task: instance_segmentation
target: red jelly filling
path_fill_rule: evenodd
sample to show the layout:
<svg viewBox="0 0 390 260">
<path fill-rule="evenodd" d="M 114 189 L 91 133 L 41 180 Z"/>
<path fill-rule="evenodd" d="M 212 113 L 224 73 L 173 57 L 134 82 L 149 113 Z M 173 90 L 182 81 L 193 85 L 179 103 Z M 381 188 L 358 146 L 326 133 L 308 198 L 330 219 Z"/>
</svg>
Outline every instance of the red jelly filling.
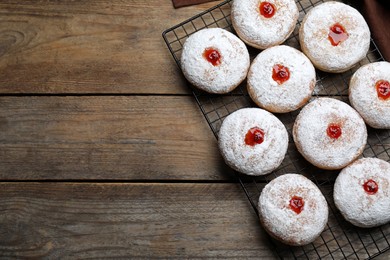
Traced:
<svg viewBox="0 0 390 260">
<path fill-rule="evenodd" d="M 370 179 L 366 181 L 363 185 L 364 190 L 370 195 L 372 195 L 376 193 L 377 193 L 378 189 L 378 185 L 377 184 L 374 180 Z"/>
<path fill-rule="evenodd" d="M 250 129 L 249 129 L 245 137 L 245 143 L 248 145 L 253 146 L 257 144 L 261 144 L 264 140 L 264 134 L 265 136 L 264 130 L 258 127 L 254 127 Z"/>
<path fill-rule="evenodd" d="M 260 8 L 260 14 L 266 18 L 270 18 L 274 15 L 276 10 L 275 6 L 271 3 L 267 2 L 262 2 L 260 5 L 259 10 Z"/>
<path fill-rule="evenodd" d="M 327 135 L 331 138 L 336 139 L 340 137 L 342 133 L 342 130 L 340 126 L 336 124 L 329 124 L 328 128 L 327 129 Z"/>
<path fill-rule="evenodd" d="M 290 78 L 290 73 L 288 68 L 282 65 L 278 64 L 277 64 L 273 66 L 272 78 L 280 85 L 282 84 Z"/>
<path fill-rule="evenodd" d="M 304 206 L 304 202 L 302 197 L 294 196 L 291 199 L 289 204 L 291 209 L 296 213 L 299 214 L 302 212 Z"/>
<path fill-rule="evenodd" d="M 218 66 L 221 62 L 221 56 L 219 52 L 215 49 L 211 48 L 206 48 L 204 52 L 203 53 L 204 58 L 214 66 Z"/>
<path fill-rule="evenodd" d="M 379 98 L 383 100 L 387 100 L 390 96 L 390 85 L 389 81 L 384 80 L 381 80 L 377 81 L 375 86 L 377 91 L 378 97 Z"/>
<path fill-rule="evenodd" d="M 328 33 L 328 38 L 333 46 L 337 46 L 338 45 L 342 42 L 346 40 L 349 36 L 344 27 L 338 23 L 337 23 L 330 27 L 329 35 Z"/>
</svg>

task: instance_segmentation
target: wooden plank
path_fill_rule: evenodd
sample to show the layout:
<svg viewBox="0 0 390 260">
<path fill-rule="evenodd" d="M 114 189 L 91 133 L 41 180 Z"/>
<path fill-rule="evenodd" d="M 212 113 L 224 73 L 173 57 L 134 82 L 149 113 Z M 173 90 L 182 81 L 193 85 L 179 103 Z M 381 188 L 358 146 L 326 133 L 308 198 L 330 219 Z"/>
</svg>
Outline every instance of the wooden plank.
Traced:
<svg viewBox="0 0 390 260">
<path fill-rule="evenodd" d="M 148 1 L 140 0 L 128 1 L 116 0 L 107 2 L 102 0 L 94 1 L 27 1 L 5 0 L 0 2 L 0 93 L 189 93 L 184 80 L 162 38 L 161 33 L 172 26 L 218 3 L 214 2 L 174 10 L 171 1 L 152 0 Z"/>
<path fill-rule="evenodd" d="M 0 258 L 96 258 L 114 257 L 129 258 L 171 257 L 184 258 L 252 258 L 261 259 L 274 257 L 273 247 L 246 199 L 241 188 L 236 184 L 198 184 L 108 183 L 46 183 L 0 183 L 0 222 L 1 226 L 0 239 Z M 281 245 L 276 248 L 287 259 L 292 258 L 292 251 L 298 259 L 302 258 L 315 259 L 319 257 L 340 259 L 346 257 L 364 259 L 388 247 L 388 241 L 383 238 L 384 233 L 374 229 L 357 229 L 353 233 L 348 225 L 344 225 L 351 240 L 347 241 L 344 233 L 331 223 L 332 232 L 328 229 L 311 245 L 289 249 Z M 389 250 L 377 259 L 389 259 Z"/>
<path fill-rule="evenodd" d="M 119 257 L 124 259 L 157 257 L 162 258 L 174 257 L 179 258 L 274 258 L 268 237 L 262 229 L 241 188 L 236 184 L 88 184 L 66 183 L 0 183 L 0 221 L 1 225 L 0 240 L 0 258 L 45 258 L 49 259 L 76 258 L 94 258 Z"/>
<path fill-rule="evenodd" d="M 186 96 L 173 97 L 169 96 L 40 96 L 15 97 L 0 97 L 0 178 L 4 180 L 80 179 L 163 180 L 222 180 L 231 179 L 230 172 L 219 153 L 216 140 L 193 98 Z"/>
</svg>

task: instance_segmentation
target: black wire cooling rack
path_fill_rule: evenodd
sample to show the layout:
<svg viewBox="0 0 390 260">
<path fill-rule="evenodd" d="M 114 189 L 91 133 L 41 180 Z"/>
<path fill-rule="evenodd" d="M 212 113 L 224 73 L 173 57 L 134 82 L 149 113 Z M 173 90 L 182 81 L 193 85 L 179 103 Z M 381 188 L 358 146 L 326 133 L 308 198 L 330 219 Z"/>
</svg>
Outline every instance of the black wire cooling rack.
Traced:
<svg viewBox="0 0 390 260">
<path fill-rule="evenodd" d="M 330 259 L 371 259 L 390 249 L 390 223 L 377 228 L 363 229 L 355 227 L 346 222 L 334 205 L 333 198 L 333 184 L 338 172 L 321 170 L 308 163 L 298 152 L 294 144 L 291 132 L 294 121 L 300 110 L 289 113 L 276 115 L 285 125 L 289 133 L 289 146 L 285 159 L 279 168 L 269 175 L 256 177 L 251 177 L 236 173 L 238 179 L 257 215 L 258 214 L 257 203 L 260 193 L 264 185 L 276 177 L 286 173 L 298 173 L 307 177 L 316 183 L 326 198 L 329 205 L 329 220 L 327 226 L 319 238 L 309 245 L 298 247 L 286 246 L 273 239 L 276 251 L 280 258 L 311 259 L 325 258 Z M 204 28 L 220 27 L 234 33 L 230 18 L 231 0 L 227 0 L 163 32 L 163 37 L 175 61 L 180 69 L 180 56 L 184 42 L 191 34 Z M 257 106 L 249 98 L 245 81 L 231 93 L 223 95 L 213 95 L 200 91 L 188 84 L 192 91 L 198 105 L 217 139 L 219 129 L 224 118 L 231 113 L 241 108 Z M 359 65 L 348 71 L 341 74 L 329 74 L 317 70 L 317 81 L 312 99 L 321 96 L 329 96 L 344 101 L 348 103 L 348 82 L 353 73 L 362 65 L 373 62 L 383 60 L 382 56 L 374 42 L 372 40 L 370 48 L 365 59 L 361 61 Z M 367 144 L 363 153 L 362 157 L 376 157 L 390 162 L 390 130 L 376 130 L 368 127 L 368 137 Z M 284 44 L 300 49 L 298 37 L 299 26 L 305 14 L 313 7 L 325 1 L 323 0 L 296 0 L 300 14 L 296 28 L 290 37 Z M 258 54 L 259 50 L 248 47 L 252 59 Z"/>
</svg>

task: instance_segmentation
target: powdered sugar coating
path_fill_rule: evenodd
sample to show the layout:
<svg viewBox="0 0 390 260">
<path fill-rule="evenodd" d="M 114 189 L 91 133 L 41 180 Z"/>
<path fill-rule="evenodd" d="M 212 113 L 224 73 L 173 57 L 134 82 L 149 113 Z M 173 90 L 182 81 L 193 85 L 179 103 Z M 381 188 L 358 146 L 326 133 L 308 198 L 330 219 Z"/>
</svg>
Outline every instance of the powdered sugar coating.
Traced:
<svg viewBox="0 0 390 260">
<path fill-rule="evenodd" d="M 294 0 L 265 0 L 274 5 L 276 9 L 275 14 L 270 18 L 263 17 L 260 13 L 259 6 L 263 0 L 234 0 L 231 9 L 232 25 L 241 39 L 248 44 L 256 48 L 263 49 L 280 44 L 285 41 L 295 28 L 299 13 L 297 6 Z"/>
<path fill-rule="evenodd" d="M 183 50 L 181 56 L 181 65 L 184 75 L 190 83 L 206 92 L 220 94 L 230 92 L 244 80 L 248 71 L 250 63 L 249 53 L 244 43 L 235 35 L 223 29 L 217 28 L 203 29 L 191 35 L 185 42 L 183 46 Z M 206 48 L 212 48 L 217 50 L 221 56 L 221 63 L 216 66 L 213 65 L 204 58 L 203 54 Z"/>
<path fill-rule="evenodd" d="M 365 228 L 378 226 L 386 223 L 390 221 L 390 164 L 387 162 L 377 158 L 364 158 L 356 161 L 342 170 L 335 181 L 334 190 L 334 198 L 335 204 L 345 218 L 354 225 Z M 366 181 L 372 179 L 378 184 L 378 191 L 374 194 L 370 195 L 364 190 L 363 186 Z"/>
<path fill-rule="evenodd" d="M 302 22 L 299 34 L 300 44 L 303 51 L 311 60 L 318 69 L 329 72 L 342 72 L 347 70 L 364 58 L 369 48 L 370 42 L 370 33 L 368 25 L 362 15 L 355 9 L 345 4 L 339 2 L 329 1 L 321 4 L 311 9 L 307 14 Z M 328 38 L 330 27 L 337 23 L 341 24 L 349 35 L 347 39 L 336 46 L 333 46 Z"/>
<path fill-rule="evenodd" d="M 383 80 L 390 82 L 390 62 L 382 61 L 368 64 L 361 67 L 357 70 L 351 78 L 349 88 L 349 99 L 352 105 L 360 114 L 368 125 L 374 128 L 390 129 L 390 99 L 385 100 L 378 98 L 376 87 L 376 82 Z"/>
<path fill-rule="evenodd" d="M 293 138 L 299 152 L 312 164 L 320 168 L 333 170 L 336 169 L 341 169 L 356 159 L 362 153 L 367 141 L 367 130 L 364 122 L 360 115 L 351 107 L 345 103 L 331 98 L 318 98 L 305 106 L 301 111 L 297 117 L 293 127 Z M 342 133 L 340 137 L 335 140 L 327 135 L 327 129 L 330 124 L 336 124 L 341 127 Z"/>
<path fill-rule="evenodd" d="M 228 165 L 239 172 L 249 175 L 264 175 L 269 173 L 276 169 L 282 162 L 287 151 L 288 145 L 288 134 L 286 128 L 280 120 L 270 113 L 260 108 L 244 108 L 234 112 L 225 118 L 221 126 L 219 133 L 219 147 L 222 155 Z M 264 132 L 264 141 L 260 144 L 252 146 L 245 144 L 245 137 L 249 129 L 254 127 L 260 127 Z"/>
<path fill-rule="evenodd" d="M 256 104 L 265 109 L 272 112 L 289 112 L 297 109 L 305 104 L 310 98 L 315 86 L 316 80 L 316 75 L 314 67 L 308 58 L 301 52 L 289 46 L 279 45 L 262 51 L 253 61 L 248 73 L 247 83 L 248 91 L 252 99 Z M 278 64 L 283 65 L 289 69 L 290 77 L 287 81 L 280 85 L 272 78 L 273 66 Z"/>
<path fill-rule="evenodd" d="M 328 205 L 323 195 L 316 185 L 304 176 L 296 174 L 286 174 L 276 178 L 267 184 L 262 191 L 259 200 L 259 214 L 260 220 L 267 232 L 273 237 L 287 244 L 296 246 L 303 245 L 313 242 L 319 236 L 326 226 L 328 219 Z M 297 196 L 303 198 L 304 203 L 303 210 L 298 214 L 290 208 L 289 203 L 293 196 Z"/>
</svg>

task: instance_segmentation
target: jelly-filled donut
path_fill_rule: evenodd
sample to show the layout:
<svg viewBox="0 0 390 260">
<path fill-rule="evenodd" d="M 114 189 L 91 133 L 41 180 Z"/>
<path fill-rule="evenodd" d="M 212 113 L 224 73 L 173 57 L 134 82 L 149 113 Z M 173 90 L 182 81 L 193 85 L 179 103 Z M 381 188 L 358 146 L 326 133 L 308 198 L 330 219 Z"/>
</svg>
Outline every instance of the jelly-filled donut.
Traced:
<svg viewBox="0 0 390 260">
<path fill-rule="evenodd" d="M 211 28 L 207 29 L 203 29 L 191 35 L 185 42 L 183 46 L 183 50 L 181 56 L 181 67 L 184 75 L 188 81 L 196 87 L 210 93 L 221 94 L 229 92 L 238 86 L 246 77 L 250 63 L 249 53 L 244 43 L 235 35 L 223 29 L 217 28 Z"/>
<path fill-rule="evenodd" d="M 328 206 L 326 201 L 321 192 L 315 184 L 304 176 L 297 174 L 286 174 L 276 178 L 267 184 L 262 191 L 260 196 L 258 205 L 260 221 L 267 232 L 276 239 L 286 244 L 296 246 L 305 245 L 314 241 L 319 236 L 326 226 L 328 219 Z"/>
<path fill-rule="evenodd" d="M 368 64 L 361 67 L 355 72 L 351 78 L 349 88 L 349 99 L 352 105 L 360 114 L 368 125 L 374 128 L 386 129 L 390 129 L 390 62 L 382 61 Z"/>
<path fill-rule="evenodd" d="M 339 2 L 330 1 L 321 4 L 311 9 L 304 18 L 300 27 L 299 36 L 300 43 L 302 50 L 309 58 L 318 69 L 328 72 L 342 72 L 348 70 L 365 57 L 369 48 L 370 42 L 370 33 L 368 25 L 361 14 L 357 10 L 350 6 Z"/>
<path fill-rule="evenodd" d="M 288 134 L 286 129 L 282 122 L 276 117 L 267 111 L 259 108 L 244 108 L 236 111 L 226 117 L 223 122 L 219 131 L 219 145 L 220 151 L 226 163 L 232 168 L 239 172 L 249 175 L 264 175 L 269 173 L 276 169 L 282 162 L 287 151 L 288 145 Z"/>
<path fill-rule="evenodd" d="M 383 160 L 376 158 L 362 158 L 351 164 L 342 170 L 335 181 L 334 190 L 334 201 L 336 206 L 340 211 L 346 220 L 357 226 L 366 228 L 378 226 L 386 223 L 390 221 L 390 164 Z"/>
<path fill-rule="evenodd" d="M 332 98 L 318 98 L 305 106 L 301 111 L 297 117 L 293 127 L 293 135 L 294 141 L 298 150 L 307 161 L 320 168 L 330 170 L 341 169 L 349 164 L 360 156 L 364 148 L 367 141 L 367 131 L 365 123 L 359 114 L 351 107 L 345 103 Z"/>
<path fill-rule="evenodd" d="M 294 0 L 234 0 L 231 9 L 231 14 L 232 24 L 239 37 L 250 46 L 260 49 L 265 49 L 269 47 L 281 44 L 286 40 L 293 31 L 296 25 L 299 14 L 297 6 Z"/>
<path fill-rule="evenodd" d="M 303 106 L 310 98 L 315 86 L 316 80 L 316 75 L 314 67 L 308 58 L 302 53 L 294 48 L 283 45 L 267 48 L 259 54 L 253 61 L 248 73 L 247 84 L 248 92 L 253 101 L 259 106 L 269 111 L 278 113 L 289 112 L 297 109 Z"/>
</svg>

